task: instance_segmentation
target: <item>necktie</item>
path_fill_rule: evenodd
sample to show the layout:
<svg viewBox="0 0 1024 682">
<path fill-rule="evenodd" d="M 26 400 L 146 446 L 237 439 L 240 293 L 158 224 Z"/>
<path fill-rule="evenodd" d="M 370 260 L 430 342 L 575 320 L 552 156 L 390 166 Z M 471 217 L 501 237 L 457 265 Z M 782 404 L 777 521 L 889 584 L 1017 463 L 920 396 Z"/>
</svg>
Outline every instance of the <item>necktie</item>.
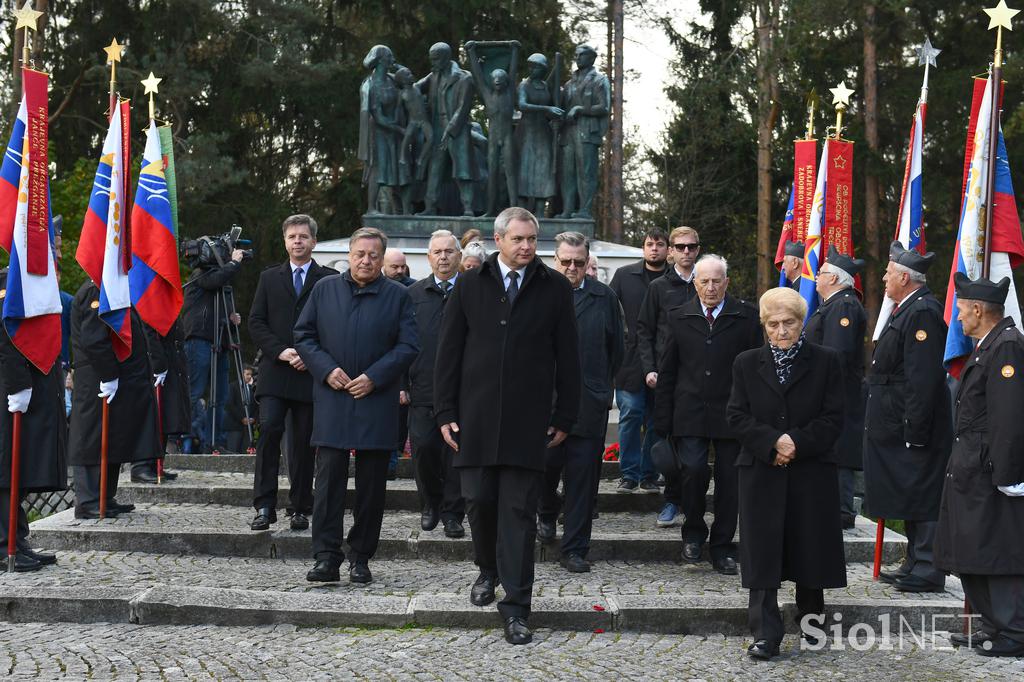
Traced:
<svg viewBox="0 0 1024 682">
<path fill-rule="evenodd" d="M 577 302 L 582 298 L 583 293 L 583 289 L 584 288 L 580 287 L 573 290 L 574 296 L 574 301 Z"/>
<path fill-rule="evenodd" d="M 302 269 L 297 267 L 294 271 L 294 285 L 296 296 L 300 297 L 303 286 Z"/>
<path fill-rule="evenodd" d="M 715 322 L 715 318 L 713 314 L 713 309 L 709 307 L 706 310 L 706 318 L 709 323 L 709 326 L 713 326 L 714 322 Z"/>
<path fill-rule="evenodd" d="M 519 273 L 516 271 L 509 271 L 508 277 L 510 282 L 507 289 L 507 296 L 510 304 L 513 304 L 519 292 L 519 287 L 518 283 Z"/>
<path fill-rule="evenodd" d="M 445 298 L 448 296 L 453 286 L 450 280 L 446 280 L 441 282 L 439 286 Z"/>
</svg>

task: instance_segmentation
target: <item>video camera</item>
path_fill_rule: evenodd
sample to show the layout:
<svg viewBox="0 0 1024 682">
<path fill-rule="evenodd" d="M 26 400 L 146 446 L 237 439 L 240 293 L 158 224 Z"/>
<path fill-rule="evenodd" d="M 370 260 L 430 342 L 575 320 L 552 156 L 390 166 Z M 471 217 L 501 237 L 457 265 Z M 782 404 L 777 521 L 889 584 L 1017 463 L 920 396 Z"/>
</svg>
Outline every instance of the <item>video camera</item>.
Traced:
<svg viewBox="0 0 1024 682">
<path fill-rule="evenodd" d="M 233 251 L 243 246 L 251 246 L 251 240 L 239 238 L 243 228 L 234 224 L 229 232 L 218 236 L 203 236 L 197 239 L 182 241 L 179 246 L 179 253 L 181 257 L 187 260 L 190 267 L 195 268 L 222 266 L 229 262 Z M 253 249 L 243 249 L 243 261 L 251 260 L 253 256 Z"/>
</svg>

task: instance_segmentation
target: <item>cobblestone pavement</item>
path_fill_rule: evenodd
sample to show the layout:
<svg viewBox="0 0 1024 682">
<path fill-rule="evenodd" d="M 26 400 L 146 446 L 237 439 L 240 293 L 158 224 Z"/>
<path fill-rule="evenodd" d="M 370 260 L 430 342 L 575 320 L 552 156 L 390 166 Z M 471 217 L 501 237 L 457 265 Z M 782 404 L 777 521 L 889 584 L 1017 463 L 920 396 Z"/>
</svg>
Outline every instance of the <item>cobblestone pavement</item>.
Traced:
<svg viewBox="0 0 1024 682">
<path fill-rule="evenodd" d="M 1018 680 L 1024 678 L 1024 660 L 983 658 L 970 651 L 951 650 L 943 636 L 921 647 L 892 640 L 892 651 L 872 647 L 862 653 L 853 649 L 847 640 L 839 650 L 800 651 L 797 639 L 787 636 L 781 657 L 767 663 L 750 660 L 745 654 L 746 637 L 678 636 L 631 633 L 578 633 L 538 629 L 533 645 L 512 648 L 503 642 L 500 630 L 392 629 L 298 629 L 293 626 L 238 627 L 33 624 L 0 624 L 0 676 L 5 679 L 142 680 L 316 680 L 325 679 L 436 680 L 733 680 Z"/>
<path fill-rule="evenodd" d="M 441 594 L 467 594 L 478 574 L 472 562 L 450 562 L 419 560 L 371 561 L 375 582 L 364 586 L 344 582 L 328 586 L 309 584 L 304 577 L 312 561 L 295 559 L 265 559 L 96 551 L 92 552 L 59 552 L 59 565 L 32 573 L 0 574 L 0 585 L 27 587 L 133 586 L 140 591 L 157 584 L 191 587 L 207 587 L 294 592 L 415 596 Z M 747 598 L 737 576 L 723 576 L 713 571 L 708 564 L 690 565 L 662 562 L 597 561 L 589 574 L 570 574 L 554 563 L 538 563 L 534 593 L 536 597 L 591 597 L 613 595 L 648 595 L 713 596 Z M 905 595 L 872 578 L 869 564 L 849 564 L 847 571 L 848 587 L 826 591 L 826 600 L 878 599 L 957 600 L 964 598 L 958 579 L 950 577 L 946 592 Z M 781 595 L 784 599 L 793 599 L 792 584 L 786 583 Z"/>
</svg>

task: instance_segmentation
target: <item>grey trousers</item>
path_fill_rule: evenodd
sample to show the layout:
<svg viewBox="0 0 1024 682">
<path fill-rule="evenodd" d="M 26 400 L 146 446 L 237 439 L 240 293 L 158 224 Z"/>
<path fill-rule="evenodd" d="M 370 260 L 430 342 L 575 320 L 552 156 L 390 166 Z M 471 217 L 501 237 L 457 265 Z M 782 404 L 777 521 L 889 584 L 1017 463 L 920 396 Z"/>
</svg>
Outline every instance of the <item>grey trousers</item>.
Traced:
<svg viewBox="0 0 1024 682">
<path fill-rule="evenodd" d="M 972 631 L 981 630 L 992 636 L 998 634 L 1024 644 L 1024 575 L 960 575 L 965 594 L 974 612 L 982 615 L 980 628 L 977 621 L 972 622 Z"/>
<path fill-rule="evenodd" d="M 933 544 L 937 527 L 937 521 L 906 521 L 905 525 L 907 540 L 907 557 L 904 563 L 904 568 L 909 568 L 909 573 L 942 587 L 945 583 L 945 574 L 934 566 L 933 559 Z"/>
<path fill-rule="evenodd" d="M 98 510 L 100 494 L 100 475 L 101 467 L 98 465 L 72 466 L 76 507 L 88 509 L 94 511 Z M 117 492 L 120 469 L 121 465 L 117 463 L 108 464 L 108 479 L 107 502 L 113 501 Z"/>
</svg>

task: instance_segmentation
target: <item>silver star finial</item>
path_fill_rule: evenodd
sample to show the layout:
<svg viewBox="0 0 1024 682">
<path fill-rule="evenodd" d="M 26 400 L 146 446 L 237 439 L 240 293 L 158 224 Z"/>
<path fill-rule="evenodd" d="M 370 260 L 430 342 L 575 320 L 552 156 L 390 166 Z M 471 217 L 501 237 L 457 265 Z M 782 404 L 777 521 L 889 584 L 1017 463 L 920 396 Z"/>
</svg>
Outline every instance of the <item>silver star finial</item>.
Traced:
<svg viewBox="0 0 1024 682">
<path fill-rule="evenodd" d="M 928 38 L 926 37 L 924 44 L 917 48 L 918 62 L 919 66 L 929 65 L 927 66 L 937 67 L 936 57 L 943 51 L 933 47 Z"/>
</svg>

